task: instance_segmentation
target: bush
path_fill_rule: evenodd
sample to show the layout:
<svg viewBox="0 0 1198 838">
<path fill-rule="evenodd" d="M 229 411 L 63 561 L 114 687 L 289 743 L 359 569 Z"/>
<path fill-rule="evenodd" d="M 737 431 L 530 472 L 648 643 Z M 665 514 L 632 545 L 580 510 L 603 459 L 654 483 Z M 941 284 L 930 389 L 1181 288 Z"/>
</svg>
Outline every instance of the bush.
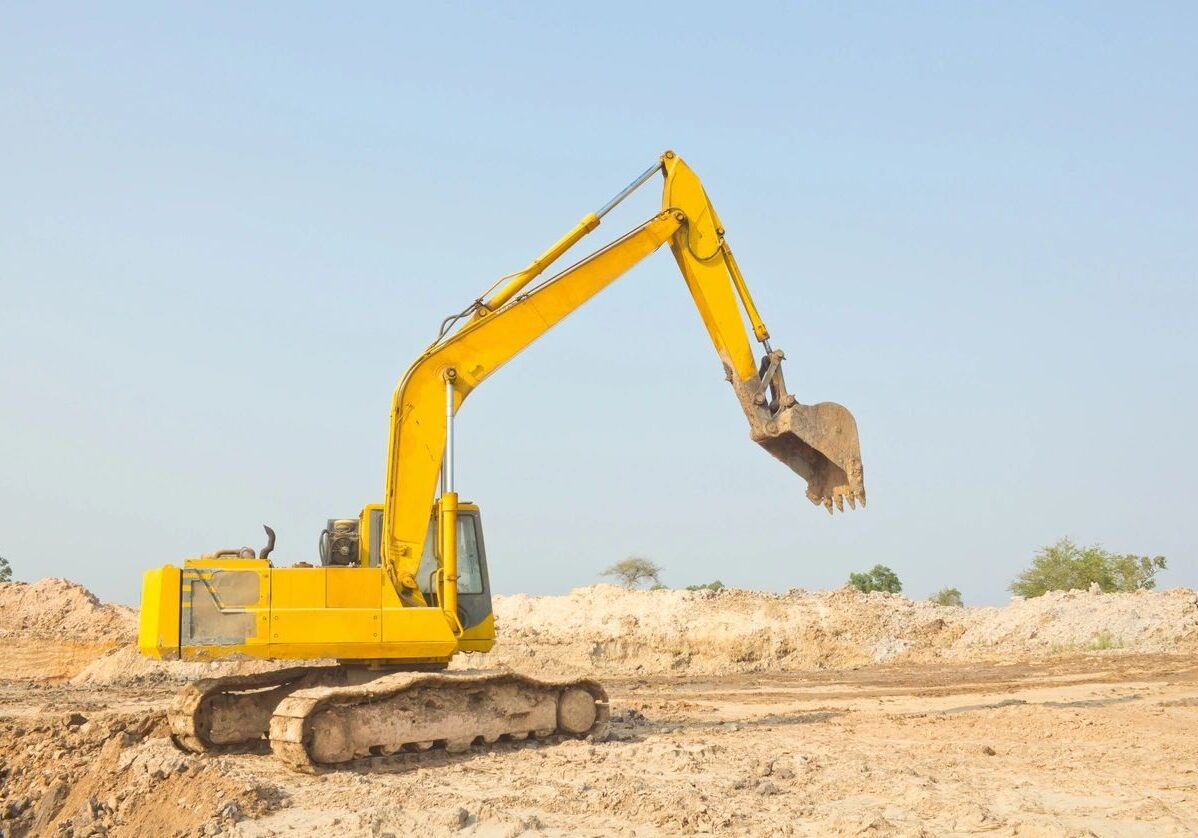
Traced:
<svg viewBox="0 0 1198 838">
<path fill-rule="evenodd" d="M 879 591 L 894 593 L 899 593 L 902 589 L 902 585 L 897 575 L 888 567 L 878 564 L 873 567 L 868 573 L 851 573 L 848 581 L 848 585 L 864 593 Z"/>
<path fill-rule="evenodd" d="M 603 570 L 600 575 L 614 577 L 619 583 L 628 588 L 635 588 L 641 581 L 651 581 L 656 584 L 661 585 L 659 575 L 664 569 L 644 557 L 631 556 Z"/>
<path fill-rule="evenodd" d="M 0 582 L 7 582 L 12 580 L 12 573 L 10 563 L 2 556 L 0 556 Z"/>
<path fill-rule="evenodd" d="M 685 586 L 687 591 L 700 591 L 702 590 L 717 591 L 724 589 L 724 585 L 720 580 L 716 580 L 706 584 L 698 584 Z"/>
<path fill-rule="evenodd" d="M 964 607 L 963 599 L 961 593 L 958 589 L 950 587 L 946 587 L 929 597 L 929 601 L 943 606 Z"/>
<path fill-rule="evenodd" d="M 1096 583 L 1103 592 L 1127 592 L 1153 589 L 1156 584 L 1155 574 L 1166 568 L 1166 559 L 1162 556 L 1149 557 L 1130 554 L 1115 554 L 1098 545 L 1080 547 L 1067 538 L 1062 538 L 1058 542 L 1040 549 L 1033 560 L 1032 566 L 1021 573 L 1009 587 L 1014 594 L 1028 598 L 1038 597 L 1049 591 L 1081 589 L 1086 590 Z"/>
</svg>

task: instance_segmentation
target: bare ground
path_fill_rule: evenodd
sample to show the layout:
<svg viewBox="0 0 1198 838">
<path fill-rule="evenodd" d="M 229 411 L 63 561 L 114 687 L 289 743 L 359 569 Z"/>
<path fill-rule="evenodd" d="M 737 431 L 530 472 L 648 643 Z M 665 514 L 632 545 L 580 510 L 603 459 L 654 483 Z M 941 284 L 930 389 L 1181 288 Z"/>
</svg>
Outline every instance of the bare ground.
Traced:
<svg viewBox="0 0 1198 838">
<path fill-rule="evenodd" d="M 767 834 L 951 835 L 981 833 L 1032 835 L 1149 835 L 1198 833 L 1198 661 L 1191 655 L 1111 651 L 1085 655 L 1062 654 L 1031 662 L 906 662 L 835 671 L 754 672 L 696 676 L 607 677 L 617 721 L 611 742 L 516 746 L 453 757 L 396 773 L 296 775 L 263 756 L 188 757 L 170 747 L 162 720 L 174 684 L 79 684 L 0 680 L 0 834 L 75 834 L 383 835 L 460 833 L 464 835 Z"/>
</svg>

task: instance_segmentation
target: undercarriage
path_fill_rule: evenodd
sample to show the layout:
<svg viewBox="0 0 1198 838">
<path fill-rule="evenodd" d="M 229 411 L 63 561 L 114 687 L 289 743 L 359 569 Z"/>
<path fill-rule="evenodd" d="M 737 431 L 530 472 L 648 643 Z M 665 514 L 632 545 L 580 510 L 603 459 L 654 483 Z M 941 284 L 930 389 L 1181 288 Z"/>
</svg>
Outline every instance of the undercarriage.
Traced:
<svg viewBox="0 0 1198 838">
<path fill-rule="evenodd" d="M 506 741 L 580 739 L 603 740 L 608 729 L 609 709 L 605 690 L 589 679 L 539 680 L 508 671 L 412 672 L 382 672 L 343 666 L 290 668 L 261 674 L 208 679 L 189 684 L 178 693 L 169 712 L 173 740 L 182 749 L 198 753 L 271 752 L 289 766 L 307 772 L 400 763 L 418 763 L 441 754 L 460 753 Z"/>
</svg>

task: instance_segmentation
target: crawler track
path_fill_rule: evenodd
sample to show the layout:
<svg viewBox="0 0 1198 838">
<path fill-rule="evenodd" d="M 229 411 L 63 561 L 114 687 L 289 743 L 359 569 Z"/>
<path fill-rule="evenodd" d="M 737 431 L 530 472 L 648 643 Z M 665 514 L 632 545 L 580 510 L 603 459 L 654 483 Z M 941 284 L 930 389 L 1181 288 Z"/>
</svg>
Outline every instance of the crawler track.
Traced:
<svg viewBox="0 0 1198 838">
<path fill-rule="evenodd" d="M 366 770 L 439 760 L 474 747 L 530 738 L 558 741 L 567 738 L 605 738 L 609 719 L 608 695 L 599 684 L 589 680 L 544 681 L 509 672 L 462 672 L 458 673 L 394 673 L 357 686 L 316 686 L 296 690 L 281 701 L 270 721 L 270 746 L 274 754 L 290 767 L 310 773 L 346 768 Z"/>
<path fill-rule="evenodd" d="M 173 741 L 180 749 L 195 753 L 267 753 L 270 747 L 267 739 L 271 716 L 279 702 L 295 690 L 338 680 L 343 674 L 342 667 L 297 667 L 250 675 L 204 679 L 185 686 L 175 696 L 167 713 Z"/>
</svg>

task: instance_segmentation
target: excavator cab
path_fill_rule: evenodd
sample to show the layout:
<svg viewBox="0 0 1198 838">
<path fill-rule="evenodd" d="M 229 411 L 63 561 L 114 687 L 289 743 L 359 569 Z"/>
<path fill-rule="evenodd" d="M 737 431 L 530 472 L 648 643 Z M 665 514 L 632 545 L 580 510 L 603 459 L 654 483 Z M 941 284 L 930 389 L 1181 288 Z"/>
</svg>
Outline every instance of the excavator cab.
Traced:
<svg viewBox="0 0 1198 838">
<path fill-rule="evenodd" d="M 458 615 L 460 623 L 467 631 L 484 623 L 492 613 L 491 596 L 480 511 L 477 505 L 470 503 L 461 503 L 456 512 Z M 436 509 L 430 519 L 416 579 L 427 606 L 439 607 L 438 584 L 438 571 L 441 566 L 437 548 L 438 532 Z M 380 503 L 366 506 L 361 514 L 360 565 L 366 567 L 379 567 L 381 563 L 381 534 L 383 507 Z"/>
</svg>

